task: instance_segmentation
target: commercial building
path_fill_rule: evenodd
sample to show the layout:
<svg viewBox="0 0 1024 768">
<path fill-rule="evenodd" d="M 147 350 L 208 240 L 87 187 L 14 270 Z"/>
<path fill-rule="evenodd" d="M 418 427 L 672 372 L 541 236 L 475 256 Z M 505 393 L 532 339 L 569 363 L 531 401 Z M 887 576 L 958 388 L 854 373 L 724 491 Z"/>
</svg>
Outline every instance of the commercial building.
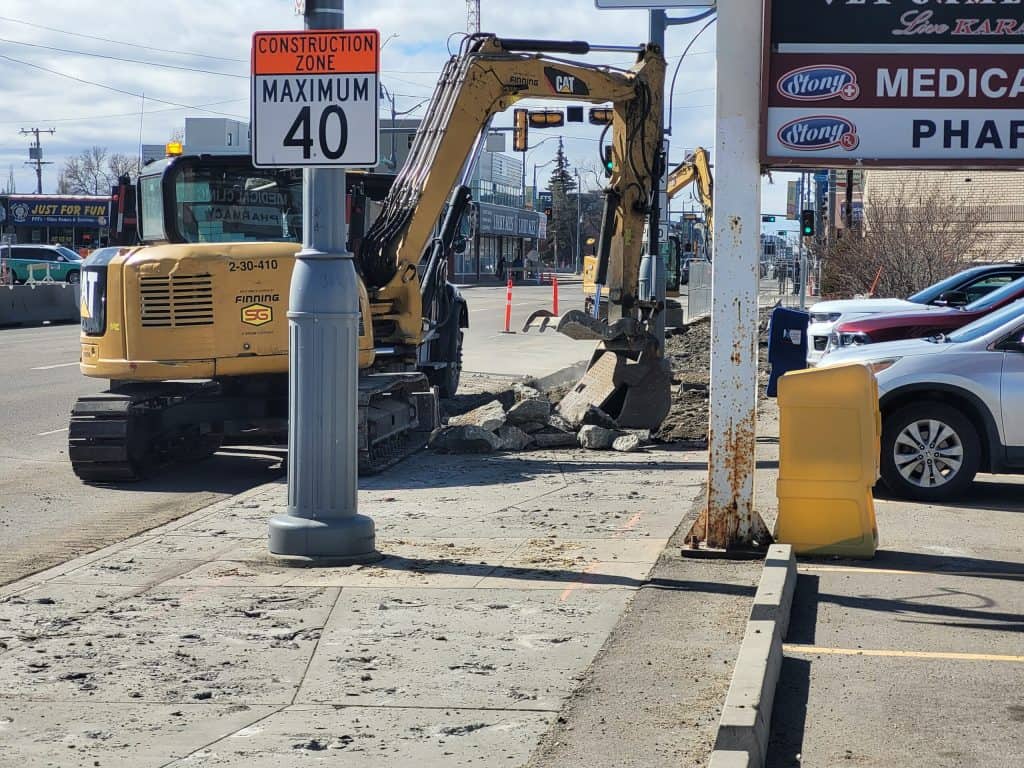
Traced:
<svg viewBox="0 0 1024 768">
<path fill-rule="evenodd" d="M 864 172 L 863 202 L 867 224 L 878 223 L 885 210 L 895 203 L 910 213 L 916 210 L 922 215 L 941 218 L 943 226 L 959 220 L 974 231 L 972 255 L 980 260 L 1024 261 L 1024 175 L 1017 171 L 943 171 L 869 170 Z"/>
<path fill-rule="evenodd" d="M 527 253 L 546 237 L 546 218 L 544 214 L 524 208 L 522 162 L 519 158 L 496 152 L 483 151 L 480 155 L 471 176 L 472 208 L 469 222 L 464 230 L 469 236 L 468 246 L 465 252 L 455 257 L 455 278 L 463 282 L 474 282 L 497 278 L 499 260 L 503 258 L 506 265 L 524 264 Z"/>
</svg>

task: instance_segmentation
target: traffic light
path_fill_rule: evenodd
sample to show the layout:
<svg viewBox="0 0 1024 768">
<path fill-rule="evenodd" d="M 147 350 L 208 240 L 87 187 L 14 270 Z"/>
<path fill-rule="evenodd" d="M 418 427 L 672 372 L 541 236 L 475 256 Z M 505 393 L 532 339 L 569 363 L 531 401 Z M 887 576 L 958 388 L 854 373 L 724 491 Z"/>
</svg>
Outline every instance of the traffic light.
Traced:
<svg viewBox="0 0 1024 768">
<path fill-rule="evenodd" d="M 606 125 L 612 123 L 613 113 L 613 109 L 604 107 L 597 107 L 589 109 L 589 123 L 596 125 Z"/>
<path fill-rule="evenodd" d="M 563 126 L 565 121 L 564 114 L 559 110 L 540 110 L 536 111 L 530 111 L 528 116 L 530 126 L 538 128 L 550 128 Z"/>
<path fill-rule="evenodd" d="M 811 209 L 804 209 L 801 213 L 801 236 L 808 237 L 815 235 L 815 212 Z"/>
<path fill-rule="evenodd" d="M 519 152 L 526 152 L 528 147 L 528 109 L 514 109 L 513 139 L 513 150 Z"/>
<path fill-rule="evenodd" d="M 612 153 L 612 145 L 607 145 L 602 148 L 602 153 L 605 175 L 610 177 L 614 169 L 614 163 Z"/>
<path fill-rule="evenodd" d="M 776 215 L 762 215 L 762 223 L 776 223 Z"/>
</svg>

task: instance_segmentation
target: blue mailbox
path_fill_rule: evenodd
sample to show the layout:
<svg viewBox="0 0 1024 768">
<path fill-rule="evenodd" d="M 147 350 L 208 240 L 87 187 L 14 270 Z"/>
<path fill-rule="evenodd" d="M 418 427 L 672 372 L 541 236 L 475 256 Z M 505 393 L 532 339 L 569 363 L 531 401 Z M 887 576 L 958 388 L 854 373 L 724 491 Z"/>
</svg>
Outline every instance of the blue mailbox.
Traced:
<svg viewBox="0 0 1024 768">
<path fill-rule="evenodd" d="M 788 372 L 806 368 L 808 348 L 807 333 L 810 317 L 808 312 L 781 307 L 774 308 L 769 325 L 768 358 L 771 370 L 767 390 L 767 396 L 776 397 L 778 379 Z"/>
</svg>

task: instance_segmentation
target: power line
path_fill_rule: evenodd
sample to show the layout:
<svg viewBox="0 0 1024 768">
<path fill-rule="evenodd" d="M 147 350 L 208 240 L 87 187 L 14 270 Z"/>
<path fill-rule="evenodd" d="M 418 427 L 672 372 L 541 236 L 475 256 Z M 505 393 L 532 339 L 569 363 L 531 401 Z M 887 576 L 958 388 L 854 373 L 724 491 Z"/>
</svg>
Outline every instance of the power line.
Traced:
<svg viewBox="0 0 1024 768">
<path fill-rule="evenodd" d="M 222 76 L 248 80 L 250 76 L 189 67 L 146 61 L 75 50 L 70 50 L 54 46 L 50 46 L 0 38 L 0 42 L 8 43 L 35 48 L 60 51 L 68 54 L 93 57 L 123 62 L 139 64 L 169 69 Z"/>
<path fill-rule="evenodd" d="M 139 117 L 144 112 L 140 111 L 133 112 L 83 116 L 68 118 L 21 120 L 6 120 L 0 121 L 0 125 L 31 122 L 43 123 L 72 122 L 81 122 L 106 119 Z M 224 100 L 195 105 L 194 109 L 244 101 L 248 101 L 248 97 L 235 99 Z M 178 111 L 191 107 L 170 107 L 161 109 L 151 110 L 143 114 L 150 115 Z"/>
<path fill-rule="evenodd" d="M 94 86 L 140 99 L 144 98 L 154 102 L 189 109 L 193 109 L 214 114 L 240 119 L 246 119 L 241 116 L 229 113 L 206 109 L 201 107 L 157 98 L 133 92 L 96 82 L 83 79 L 65 73 L 1 54 L 0 59 L 7 60 L 85 84 Z"/>
<path fill-rule="evenodd" d="M 82 38 L 112 43 L 118 45 L 179 55 L 185 55 L 215 60 L 246 63 L 247 59 L 234 59 L 187 51 L 160 48 L 79 33 L 46 26 L 9 17 L 0 16 L 0 20 L 7 21 L 36 28 Z"/>
</svg>

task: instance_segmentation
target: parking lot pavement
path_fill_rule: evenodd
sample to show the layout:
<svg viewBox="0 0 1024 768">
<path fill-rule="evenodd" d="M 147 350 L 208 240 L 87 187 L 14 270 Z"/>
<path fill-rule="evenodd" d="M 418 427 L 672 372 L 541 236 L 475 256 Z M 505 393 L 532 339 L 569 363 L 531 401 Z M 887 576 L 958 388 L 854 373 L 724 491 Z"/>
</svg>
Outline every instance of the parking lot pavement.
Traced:
<svg viewBox="0 0 1024 768">
<path fill-rule="evenodd" d="M 665 596 L 695 612 L 708 600 L 715 606 L 697 623 L 665 604 L 619 632 L 613 679 L 646 707 L 635 647 L 651 651 L 643 679 L 662 680 L 664 705 L 646 727 L 652 732 L 668 727 L 693 731 L 690 747 L 706 754 L 757 576 L 756 567 L 724 574 L 702 562 L 650 576 L 672 535 L 691 512 L 707 471 L 704 454 L 658 448 L 631 454 L 575 450 L 524 455 L 448 456 L 424 453 L 360 485 L 360 509 L 375 518 L 383 560 L 373 565 L 344 568 L 290 568 L 266 554 L 267 518 L 287 503 L 284 483 L 267 484 L 127 541 L 0 589 L 0 765 L 41 766 L 294 766 L 345 760 L 377 766 L 523 765 L 578 687 L 632 602 Z M 710 669 L 707 682 L 679 701 L 668 697 Z M 672 765 L 673 731 L 660 734 L 668 749 L 659 765 Z M 694 662 L 661 664 L 660 653 L 691 657 Z M 632 715 L 621 708 L 617 715 L 628 734 Z"/>
<path fill-rule="evenodd" d="M 801 560 L 781 679 L 776 693 L 768 767 L 849 765 L 912 768 L 1024 765 L 1024 588 L 1024 479 L 982 476 L 963 503 L 931 505 L 881 498 L 875 499 L 881 547 L 873 561 Z"/>
</svg>

